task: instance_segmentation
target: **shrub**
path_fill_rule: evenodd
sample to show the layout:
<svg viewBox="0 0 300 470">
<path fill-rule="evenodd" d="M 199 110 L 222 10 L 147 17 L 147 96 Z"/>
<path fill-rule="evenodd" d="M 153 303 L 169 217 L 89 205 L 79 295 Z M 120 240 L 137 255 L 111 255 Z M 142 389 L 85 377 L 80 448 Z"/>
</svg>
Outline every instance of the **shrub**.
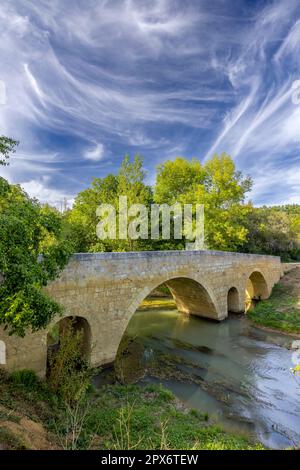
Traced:
<svg viewBox="0 0 300 470">
<path fill-rule="evenodd" d="M 59 350 L 51 355 L 49 361 L 50 369 L 48 377 L 48 382 L 51 389 L 59 394 L 66 404 L 71 405 L 79 401 L 85 394 L 90 385 L 92 373 L 88 363 L 83 357 L 82 350 L 83 335 L 82 331 L 75 331 L 72 322 L 66 324 L 63 332 L 60 336 L 60 345 Z"/>
<path fill-rule="evenodd" d="M 36 389 L 39 383 L 39 380 L 34 371 L 29 369 L 24 369 L 22 370 L 13 372 L 10 376 L 10 380 L 15 384 L 25 385 L 24 386 L 29 389 Z"/>
</svg>

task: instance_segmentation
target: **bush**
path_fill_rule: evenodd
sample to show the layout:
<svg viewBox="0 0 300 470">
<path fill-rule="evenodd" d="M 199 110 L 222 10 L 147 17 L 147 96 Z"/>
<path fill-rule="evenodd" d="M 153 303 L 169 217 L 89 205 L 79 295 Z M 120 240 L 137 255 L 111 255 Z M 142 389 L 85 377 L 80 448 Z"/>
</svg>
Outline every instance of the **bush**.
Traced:
<svg viewBox="0 0 300 470">
<path fill-rule="evenodd" d="M 60 345 L 59 350 L 51 355 L 49 360 L 50 368 L 48 379 L 49 386 L 53 391 L 58 393 L 66 404 L 71 405 L 77 402 L 83 397 L 90 386 L 92 373 L 88 363 L 82 356 L 82 349 L 83 335 L 81 331 L 74 331 L 72 321 L 65 326 L 63 333 L 60 335 Z"/>
<path fill-rule="evenodd" d="M 19 371 L 13 372 L 10 376 L 10 380 L 15 384 L 24 385 L 26 388 L 31 389 L 36 389 L 39 384 L 39 380 L 34 371 L 29 369 L 25 369 Z"/>
</svg>

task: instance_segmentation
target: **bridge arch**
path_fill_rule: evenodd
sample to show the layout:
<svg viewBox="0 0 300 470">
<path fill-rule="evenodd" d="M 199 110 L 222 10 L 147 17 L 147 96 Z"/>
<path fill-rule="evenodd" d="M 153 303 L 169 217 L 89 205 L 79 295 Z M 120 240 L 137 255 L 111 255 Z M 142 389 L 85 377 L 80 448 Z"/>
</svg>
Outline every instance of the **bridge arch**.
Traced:
<svg viewBox="0 0 300 470">
<path fill-rule="evenodd" d="M 81 353 L 83 358 L 89 360 L 91 355 L 91 327 L 89 323 L 86 318 L 79 316 L 65 316 L 52 325 L 47 334 L 47 363 L 49 366 L 49 361 L 51 354 L 56 352 L 59 350 L 61 342 L 61 338 L 67 328 L 71 328 L 72 334 L 77 334 L 79 331 L 82 335 L 81 342 Z"/>
<path fill-rule="evenodd" d="M 237 288 L 233 286 L 228 290 L 227 297 L 227 306 L 228 312 L 236 313 L 240 313 L 241 312 L 240 303 L 240 294 Z"/>
<path fill-rule="evenodd" d="M 259 270 L 253 270 L 248 276 L 246 280 L 245 287 L 245 301 L 246 311 L 250 308 L 253 300 L 255 301 L 263 300 L 269 298 L 271 289 L 269 288 L 267 280 L 263 273 Z"/>
<path fill-rule="evenodd" d="M 219 309 L 216 299 L 210 288 L 199 280 L 191 277 L 183 276 L 177 276 L 169 278 L 163 279 L 158 282 L 152 283 L 139 292 L 130 306 L 128 314 L 126 316 L 126 320 L 123 324 L 123 329 L 119 336 L 116 346 L 116 350 L 114 366 L 117 374 L 120 380 L 124 380 L 124 376 L 133 374 L 130 369 L 140 368 L 138 359 L 133 367 L 131 361 L 129 369 L 126 362 L 130 354 L 131 340 L 126 335 L 126 331 L 131 320 L 135 313 L 139 308 L 144 300 L 154 291 L 162 285 L 167 285 L 174 300 L 178 311 L 186 315 L 193 315 L 218 320 Z M 134 357 L 136 354 L 136 349 L 134 349 Z M 123 356 L 124 350 L 126 355 Z"/>
<path fill-rule="evenodd" d="M 267 299 L 270 295 L 270 291 L 266 278 L 260 270 L 255 270 L 251 272 L 251 273 L 247 278 L 245 290 L 252 299 L 259 300 Z"/>
<path fill-rule="evenodd" d="M 177 308 L 180 312 L 213 319 L 218 320 L 218 304 L 214 294 L 210 288 L 201 280 L 186 275 L 160 279 L 160 282 L 151 283 L 151 284 L 141 290 L 130 305 L 128 311 L 129 314 L 127 320 L 129 323 L 130 318 L 136 311 L 144 299 L 150 295 L 152 291 L 159 287 L 160 285 L 165 284 L 169 287 L 171 293 L 175 301 Z"/>
</svg>

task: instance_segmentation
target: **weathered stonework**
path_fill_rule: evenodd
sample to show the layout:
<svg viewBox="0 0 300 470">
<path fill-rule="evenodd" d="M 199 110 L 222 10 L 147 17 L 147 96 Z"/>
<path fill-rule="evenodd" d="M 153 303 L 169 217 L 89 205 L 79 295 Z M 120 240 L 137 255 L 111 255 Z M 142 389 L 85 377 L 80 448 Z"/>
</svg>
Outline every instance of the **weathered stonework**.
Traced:
<svg viewBox="0 0 300 470">
<path fill-rule="evenodd" d="M 245 295 L 247 283 L 251 277 L 251 297 L 266 298 L 270 295 L 273 285 L 279 280 L 281 273 L 280 259 L 276 257 L 212 251 L 164 251 L 158 252 L 108 253 L 90 253 L 74 255 L 58 280 L 48 285 L 46 289 L 50 296 L 64 306 L 64 317 L 75 316 L 84 318 L 90 326 L 91 346 L 91 364 L 97 366 L 114 361 L 123 334 L 130 319 L 143 300 L 155 288 L 164 282 L 168 284 L 175 299 L 179 310 L 183 312 L 206 317 L 220 321 L 225 319 L 230 311 L 242 312 L 245 308 Z M 41 376 L 45 376 L 47 353 L 47 332 L 62 317 L 54 319 L 47 329 L 28 335 L 24 338 L 10 337 L 0 329 L 0 339 L 6 343 L 6 368 L 10 371 L 23 368 L 31 368 Z"/>
</svg>

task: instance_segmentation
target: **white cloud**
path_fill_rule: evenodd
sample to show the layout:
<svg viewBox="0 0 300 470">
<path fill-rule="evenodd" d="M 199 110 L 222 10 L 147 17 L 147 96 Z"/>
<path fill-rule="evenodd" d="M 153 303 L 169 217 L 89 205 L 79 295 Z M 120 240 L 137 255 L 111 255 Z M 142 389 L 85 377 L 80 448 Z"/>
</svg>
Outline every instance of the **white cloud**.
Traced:
<svg viewBox="0 0 300 470">
<path fill-rule="evenodd" d="M 86 159 L 94 161 L 99 161 L 103 159 L 104 155 L 104 147 L 101 143 L 97 143 L 93 148 L 85 151 L 84 156 Z"/>
<path fill-rule="evenodd" d="M 67 193 L 64 191 L 52 188 L 48 186 L 48 182 L 47 178 L 42 177 L 38 180 L 33 180 L 22 182 L 20 183 L 23 188 L 31 197 L 36 198 L 42 203 L 47 203 L 59 209 L 63 208 L 66 203 L 68 207 L 71 207 L 73 203 L 74 199 L 72 195 Z"/>
</svg>

